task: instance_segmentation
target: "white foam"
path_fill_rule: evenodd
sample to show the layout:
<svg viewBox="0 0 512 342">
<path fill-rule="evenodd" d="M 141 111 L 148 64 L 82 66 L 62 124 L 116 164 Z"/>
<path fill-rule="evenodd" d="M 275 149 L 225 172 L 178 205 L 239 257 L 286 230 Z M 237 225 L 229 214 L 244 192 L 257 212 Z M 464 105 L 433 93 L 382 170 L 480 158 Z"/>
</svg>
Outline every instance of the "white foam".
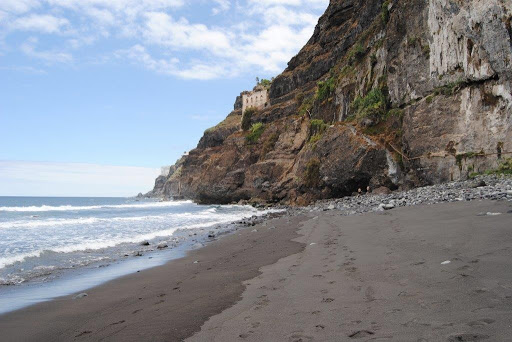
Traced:
<svg viewBox="0 0 512 342">
<path fill-rule="evenodd" d="M 46 227 L 67 225 L 92 224 L 96 223 L 100 220 L 97 218 L 80 218 L 76 219 L 60 219 L 38 220 L 27 220 L 0 222 L 0 229 L 21 228 L 27 228 Z"/>
<path fill-rule="evenodd" d="M 123 217 L 101 218 L 95 217 L 66 219 L 24 220 L 0 222 L 0 229 L 26 228 L 52 227 L 74 225 L 96 225 L 100 224 L 104 225 L 108 225 L 113 222 L 150 222 L 163 221 L 168 222 L 189 219 L 202 220 L 207 219 L 211 219 L 215 217 L 230 217 L 236 220 L 241 216 L 238 214 L 220 214 L 209 209 L 201 212 L 193 213 L 180 213 L 161 215 L 155 215 L 128 217 Z M 242 212 L 245 216 L 250 213 Z"/>
<path fill-rule="evenodd" d="M 90 237 L 87 232 L 78 231 L 67 237 L 55 236 L 48 236 L 47 240 L 41 241 L 39 236 L 31 232 L 26 237 L 26 244 L 30 244 L 29 251 L 21 254 L 0 258 L 0 269 L 28 259 L 41 257 L 43 253 L 49 252 L 58 253 L 69 253 L 109 248 L 128 243 L 136 243 L 161 237 L 170 237 L 178 230 L 189 230 L 212 227 L 216 225 L 230 223 L 251 216 L 260 216 L 269 213 L 283 211 L 274 209 L 262 211 L 258 211 L 251 207 L 237 206 L 242 210 L 230 213 L 224 213 L 220 210 L 212 211 L 210 207 L 195 213 L 182 213 L 148 216 L 101 218 L 96 217 L 88 218 L 29 220 L 13 221 L 0 223 L 0 228 L 28 228 L 63 225 L 72 225 L 81 226 L 94 225 L 105 226 L 105 234 L 97 235 Z M 138 232 L 118 230 L 117 225 L 109 226 L 113 222 L 129 222 L 131 221 L 150 222 L 150 224 L 159 223 L 160 229 L 150 232 Z M 11 250 L 6 255 L 11 255 L 18 246 L 14 245 Z M 46 234 L 44 230 L 39 234 Z M 17 233 L 20 239 L 24 238 Z"/>
<path fill-rule="evenodd" d="M 153 215 L 126 217 L 101 218 L 97 217 L 62 219 L 45 219 L 35 218 L 27 220 L 8 221 L 0 222 L 0 229 L 25 228 L 54 227 L 72 225 L 93 225 L 98 224 L 107 225 L 113 222 L 120 222 L 163 221 L 170 222 L 170 220 L 177 221 L 181 219 L 192 219 L 196 220 L 209 219 L 216 217 L 228 217 L 234 220 L 240 219 L 249 215 L 254 215 L 259 216 L 271 212 L 275 212 L 280 210 L 274 210 L 258 211 L 252 207 L 243 206 L 239 206 L 239 208 L 247 210 L 234 213 L 225 214 L 214 208 L 209 208 L 202 211 L 190 213 L 172 213 L 161 215 Z"/>
<path fill-rule="evenodd" d="M 36 212 L 59 211 L 79 211 L 86 210 L 109 209 L 119 209 L 142 208 L 148 208 L 169 207 L 176 206 L 194 203 L 191 201 L 169 201 L 167 202 L 156 202 L 131 204 L 111 205 L 80 206 L 73 206 L 69 205 L 61 206 L 49 206 L 45 205 L 41 206 L 12 207 L 0 207 L 0 211 L 9 212 Z"/>
<path fill-rule="evenodd" d="M 28 258 L 33 257 L 39 257 L 43 251 L 37 251 L 33 252 L 27 253 L 17 255 L 12 257 L 0 258 L 0 269 L 12 264 L 23 261 Z"/>
</svg>

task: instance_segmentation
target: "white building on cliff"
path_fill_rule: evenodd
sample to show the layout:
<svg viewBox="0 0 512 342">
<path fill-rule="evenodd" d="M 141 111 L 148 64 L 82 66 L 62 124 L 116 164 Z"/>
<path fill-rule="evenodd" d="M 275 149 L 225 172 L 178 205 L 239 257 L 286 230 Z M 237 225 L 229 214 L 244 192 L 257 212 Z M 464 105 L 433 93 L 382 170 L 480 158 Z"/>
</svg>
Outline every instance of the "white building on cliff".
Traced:
<svg viewBox="0 0 512 342">
<path fill-rule="evenodd" d="M 266 88 L 262 86 L 257 86 L 251 91 L 242 93 L 242 102 L 243 100 L 242 109 L 243 114 L 247 108 L 253 107 L 258 109 L 262 109 L 268 106 L 268 92 Z"/>
</svg>

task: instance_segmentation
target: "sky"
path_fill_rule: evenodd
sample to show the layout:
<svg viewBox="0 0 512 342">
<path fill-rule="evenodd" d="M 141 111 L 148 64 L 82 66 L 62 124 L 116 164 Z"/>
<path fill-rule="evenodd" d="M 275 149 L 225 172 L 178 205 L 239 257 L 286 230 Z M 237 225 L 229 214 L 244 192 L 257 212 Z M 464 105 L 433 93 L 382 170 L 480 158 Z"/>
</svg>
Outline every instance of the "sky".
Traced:
<svg viewBox="0 0 512 342">
<path fill-rule="evenodd" d="M 161 166 L 173 164 L 184 152 L 194 148 L 205 129 L 215 125 L 228 115 L 239 92 L 254 87 L 256 77 L 270 78 L 279 74 L 290 60 L 310 38 L 318 19 L 327 7 L 329 0 L 18 0 L 0 0 L 0 195 L 67 196 L 127 196 L 150 190 Z"/>
</svg>

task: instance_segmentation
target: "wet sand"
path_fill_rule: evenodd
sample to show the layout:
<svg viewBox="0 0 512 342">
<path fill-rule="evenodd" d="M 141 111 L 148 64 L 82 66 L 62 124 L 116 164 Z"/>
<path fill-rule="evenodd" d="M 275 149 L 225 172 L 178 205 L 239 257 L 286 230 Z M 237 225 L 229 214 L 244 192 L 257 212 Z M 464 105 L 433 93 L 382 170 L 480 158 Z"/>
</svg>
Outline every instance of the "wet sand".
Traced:
<svg viewBox="0 0 512 342">
<path fill-rule="evenodd" d="M 88 296 L 80 299 L 64 298 L 0 316 L 1 339 L 8 341 L 182 341 L 270 341 L 506 341 L 512 333 L 512 224 L 511 203 L 505 202 L 476 201 L 402 208 L 384 212 L 345 217 L 337 211 L 309 213 L 299 217 L 277 219 L 223 238 L 181 259 L 156 268 L 118 279 L 86 292 Z M 478 215 L 489 212 L 501 215 Z"/>
</svg>

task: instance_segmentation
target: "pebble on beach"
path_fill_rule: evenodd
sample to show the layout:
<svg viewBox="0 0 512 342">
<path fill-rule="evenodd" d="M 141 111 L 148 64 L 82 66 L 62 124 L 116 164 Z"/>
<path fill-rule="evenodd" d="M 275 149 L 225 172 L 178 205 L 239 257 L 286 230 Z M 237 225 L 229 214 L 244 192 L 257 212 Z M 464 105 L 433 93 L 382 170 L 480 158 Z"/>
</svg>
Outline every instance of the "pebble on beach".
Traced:
<svg viewBox="0 0 512 342">
<path fill-rule="evenodd" d="M 397 191 L 388 193 L 384 190 L 376 192 L 335 199 L 319 201 L 305 208 L 301 208 L 289 211 L 299 214 L 305 212 L 319 212 L 329 210 L 338 210 L 340 214 L 345 216 L 373 212 L 390 210 L 396 208 L 409 206 L 431 204 L 478 200 L 504 200 L 512 202 L 512 178 L 508 177 L 492 175 L 479 176 L 474 180 L 458 181 L 413 189 L 405 191 Z M 475 213 L 475 215 L 482 216 L 496 216 L 502 213 Z"/>
<path fill-rule="evenodd" d="M 86 293 L 81 293 L 73 297 L 73 299 L 80 299 L 88 296 L 88 294 Z"/>
<path fill-rule="evenodd" d="M 164 242 L 160 242 L 157 246 L 158 249 L 164 249 L 169 247 L 166 241 L 162 241 Z"/>
</svg>

